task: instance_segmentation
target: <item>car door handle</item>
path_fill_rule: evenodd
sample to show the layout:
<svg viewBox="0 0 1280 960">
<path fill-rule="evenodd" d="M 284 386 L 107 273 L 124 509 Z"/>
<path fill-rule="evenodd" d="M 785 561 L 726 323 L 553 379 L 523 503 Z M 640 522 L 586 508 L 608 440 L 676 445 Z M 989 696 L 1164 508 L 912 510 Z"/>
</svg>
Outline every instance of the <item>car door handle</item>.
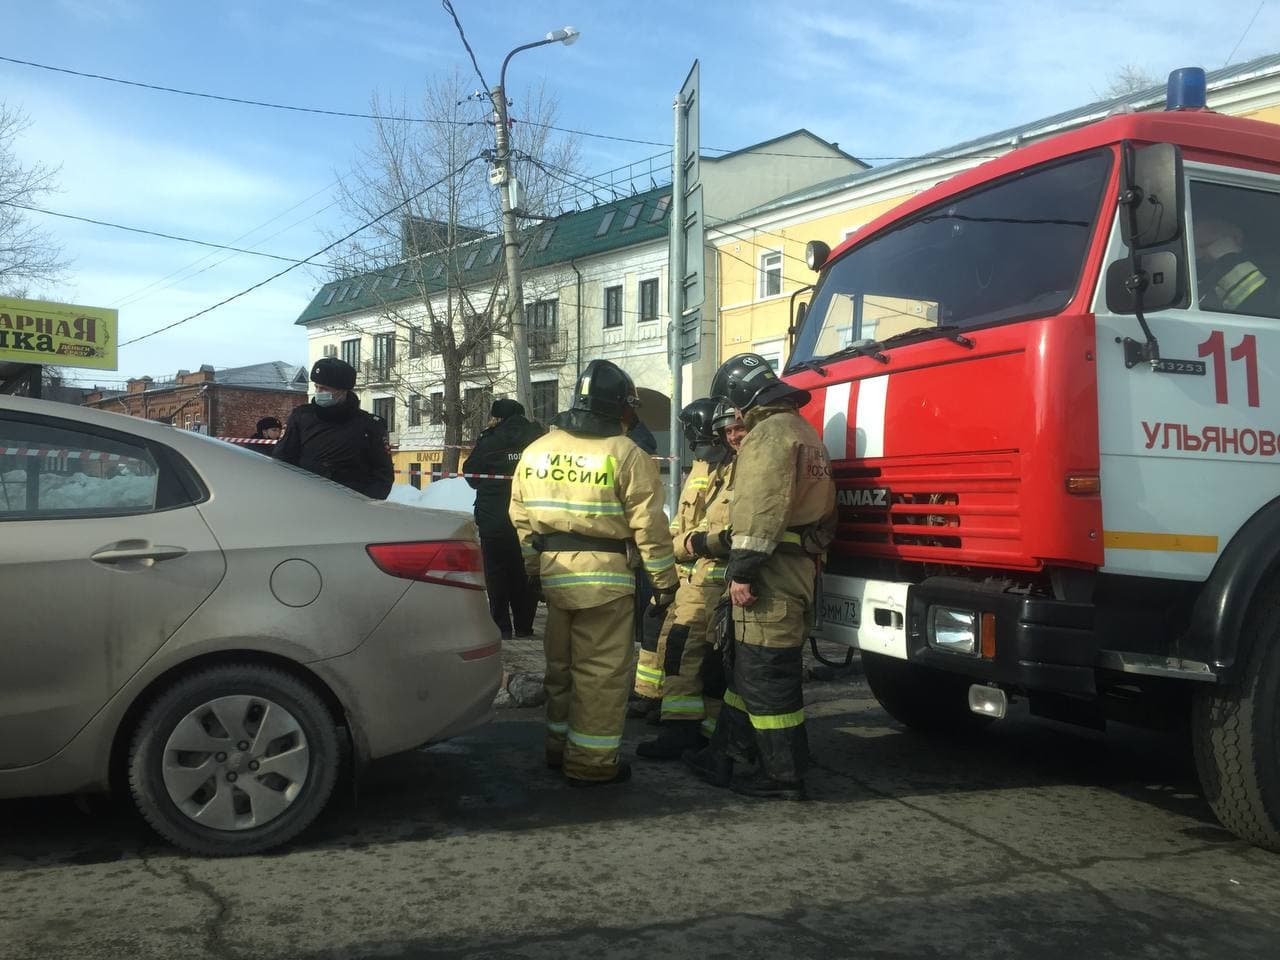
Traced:
<svg viewBox="0 0 1280 960">
<path fill-rule="evenodd" d="M 126 541 L 101 548 L 90 555 L 90 559 L 96 562 L 109 565 L 130 561 L 149 561 L 156 562 L 184 557 L 188 551 L 184 548 L 173 546 L 158 546 L 142 541 Z"/>
</svg>

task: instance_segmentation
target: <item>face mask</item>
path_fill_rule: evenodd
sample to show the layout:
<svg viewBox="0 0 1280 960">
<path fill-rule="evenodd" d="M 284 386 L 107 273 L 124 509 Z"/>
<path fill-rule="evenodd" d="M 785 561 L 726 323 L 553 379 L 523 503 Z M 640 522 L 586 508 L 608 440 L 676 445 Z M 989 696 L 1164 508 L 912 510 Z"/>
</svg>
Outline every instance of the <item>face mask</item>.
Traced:
<svg viewBox="0 0 1280 960">
<path fill-rule="evenodd" d="M 339 395 L 335 393 L 324 391 L 317 391 L 315 395 L 314 401 L 318 406 L 325 407 L 333 406 L 339 402 Z"/>
</svg>

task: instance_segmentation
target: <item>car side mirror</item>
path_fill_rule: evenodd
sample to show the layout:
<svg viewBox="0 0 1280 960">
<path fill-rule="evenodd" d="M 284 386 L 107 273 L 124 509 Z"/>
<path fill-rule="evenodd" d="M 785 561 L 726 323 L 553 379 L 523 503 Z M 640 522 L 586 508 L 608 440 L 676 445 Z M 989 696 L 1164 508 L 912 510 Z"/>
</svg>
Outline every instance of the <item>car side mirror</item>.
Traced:
<svg viewBox="0 0 1280 960">
<path fill-rule="evenodd" d="M 1120 202 L 1120 222 L 1123 240 L 1132 249 L 1148 249 L 1164 245 L 1180 238 L 1185 206 L 1182 156 L 1179 147 L 1168 143 L 1160 143 L 1138 148 L 1127 142 L 1122 147 L 1123 164 Z"/>
<path fill-rule="evenodd" d="M 1181 303 L 1184 295 L 1184 279 L 1177 254 L 1167 250 L 1141 254 L 1137 256 L 1138 268 L 1135 273 L 1129 257 L 1111 263 L 1106 272 L 1105 284 L 1107 309 L 1118 316 L 1137 314 L 1139 293 L 1141 293 L 1141 309 L 1146 312 L 1163 310 Z"/>
</svg>

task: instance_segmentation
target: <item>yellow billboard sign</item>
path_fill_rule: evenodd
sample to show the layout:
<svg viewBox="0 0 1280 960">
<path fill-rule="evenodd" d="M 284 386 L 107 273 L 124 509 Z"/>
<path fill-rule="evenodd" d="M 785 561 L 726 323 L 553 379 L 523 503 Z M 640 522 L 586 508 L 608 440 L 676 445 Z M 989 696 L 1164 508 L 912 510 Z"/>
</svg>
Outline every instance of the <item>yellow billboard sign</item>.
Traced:
<svg viewBox="0 0 1280 960">
<path fill-rule="evenodd" d="M 0 361 L 117 370 L 118 311 L 113 309 L 0 297 Z"/>
</svg>

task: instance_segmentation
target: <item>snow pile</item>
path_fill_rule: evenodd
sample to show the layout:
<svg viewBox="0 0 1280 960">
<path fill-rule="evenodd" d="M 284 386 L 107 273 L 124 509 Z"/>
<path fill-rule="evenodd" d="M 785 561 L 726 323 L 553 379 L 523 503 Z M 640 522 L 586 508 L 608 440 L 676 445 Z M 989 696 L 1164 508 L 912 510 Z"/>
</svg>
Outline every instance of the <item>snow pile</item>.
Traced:
<svg viewBox="0 0 1280 960">
<path fill-rule="evenodd" d="M 91 477 L 79 472 L 70 475 L 45 473 L 39 475 L 39 509 L 53 511 L 135 507 L 150 508 L 154 506 L 157 481 L 156 476 L 120 475 L 108 478 Z M 3 483 L 0 492 L 0 511 L 17 511 L 26 509 L 26 471 L 12 470 L 0 476 Z"/>
<path fill-rule="evenodd" d="M 461 478 L 447 478 L 430 482 L 421 490 L 416 489 L 410 484 L 395 484 L 388 497 L 388 501 L 416 507 L 438 509 L 469 513 L 474 509 L 475 491 Z"/>
</svg>

